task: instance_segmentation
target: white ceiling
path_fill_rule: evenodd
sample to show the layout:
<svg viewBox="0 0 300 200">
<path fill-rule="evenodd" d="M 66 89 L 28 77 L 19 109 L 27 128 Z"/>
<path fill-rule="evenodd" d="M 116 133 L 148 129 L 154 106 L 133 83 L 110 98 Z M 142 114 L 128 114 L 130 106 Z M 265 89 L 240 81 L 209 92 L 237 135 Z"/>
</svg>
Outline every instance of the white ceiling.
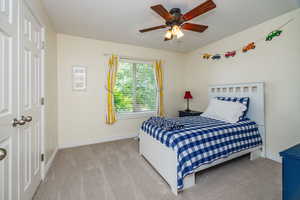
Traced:
<svg viewBox="0 0 300 200">
<path fill-rule="evenodd" d="M 180 39 L 166 42 L 163 41 L 165 30 L 158 30 L 146 33 L 139 33 L 138 30 L 141 29 L 164 24 L 164 20 L 150 9 L 150 6 L 161 4 L 165 6 L 167 10 L 176 7 L 180 8 L 183 14 L 206 0 L 108 0 L 42 0 L 48 13 L 55 27 L 58 32 L 72 35 L 135 45 L 181 52 L 187 52 L 201 47 L 207 44 L 238 32 L 289 11 L 300 7 L 300 0 L 213 0 L 218 7 L 206 14 L 192 20 L 190 22 L 208 25 L 210 27 L 203 33 L 199 33 L 188 31 L 184 31 L 185 36 Z"/>
</svg>

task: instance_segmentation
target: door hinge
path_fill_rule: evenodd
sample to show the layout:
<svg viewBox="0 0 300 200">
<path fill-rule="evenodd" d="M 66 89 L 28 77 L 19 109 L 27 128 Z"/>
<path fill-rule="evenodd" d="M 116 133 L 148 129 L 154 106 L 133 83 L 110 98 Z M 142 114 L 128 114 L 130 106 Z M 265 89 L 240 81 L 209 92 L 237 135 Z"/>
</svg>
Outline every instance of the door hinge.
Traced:
<svg viewBox="0 0 300 200">
<path fill-rule="evenodd" d="M 45 98 L 43 96 L 40 100 L 40 104 L 43 105 L 45 104 Z"/>
<path fill-rule="evenodd" d="M 44 162 L 44 154 L 41 154 L 41 162 Z"/>
</svg>

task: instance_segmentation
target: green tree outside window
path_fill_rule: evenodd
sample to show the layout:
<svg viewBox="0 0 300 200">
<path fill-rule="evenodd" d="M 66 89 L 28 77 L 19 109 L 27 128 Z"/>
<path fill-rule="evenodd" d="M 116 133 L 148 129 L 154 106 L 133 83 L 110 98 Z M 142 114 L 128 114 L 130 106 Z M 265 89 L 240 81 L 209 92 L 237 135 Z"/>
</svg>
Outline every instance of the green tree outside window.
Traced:
<svg viewBox="0 0 300 200">
<path fill-rule="evenodd" d="M 154 70 L 152 64 L 135 62 L 130 61 L 130 62 L 121 60 L 119 64 L 117 75 L 116 83 L 114 91 L 114 101 L 115 107 L 117 112 L 121 113 L 140 112 L 155 111 L 157 106 L 157 90 Z"/>
</svg>

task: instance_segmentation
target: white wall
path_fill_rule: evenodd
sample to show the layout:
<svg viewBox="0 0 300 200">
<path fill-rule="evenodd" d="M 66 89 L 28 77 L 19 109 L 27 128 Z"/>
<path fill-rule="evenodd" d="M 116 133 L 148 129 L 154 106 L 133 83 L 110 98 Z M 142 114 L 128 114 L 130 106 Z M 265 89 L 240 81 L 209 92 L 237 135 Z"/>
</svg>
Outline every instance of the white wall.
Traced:
<svg viewBox="0 0 300 200">
<path fill-rule="evenodd" d="M 59 147 L 67 147 L 76 145 L 93 143 L 125 137 L 131 137 L 137 135 L 142 122 L 145 118 L 136 119 L 120 120 L 113 125 L 105 125 L 106 92 L 104 87 L 106 79 L 106 59 L 103 53 L 113 53 L 132 57 L 154 59 L 161 59 L 166 62 L 163 66 L 164 76 L 164 88 L 166 112 L 168 116 L 176 116 L 178 110 L 183 104 L 183 84 L 184 80 L 183 71 L 184 64 L 183 55 L 181 54 L 154 49 L 140 47 L 129 45 L 101 41 L 60 34 L 58 36 L 58 67 L 59 85 L 58 89 L 59 93 L 59 110 L 58 114 L 59 124 Z M 76 92 L 72 91 L 71 69 L 72 65 L 80 65 L 88 67 L 87 72 L 87 92 Z"/>
<path fill-rule="evenodd" d="M 202 110 L 207 106 L 207 88 L 209 84 L 251 82 L 263 81 L 266 83 L 265 94 L 267 141 L 267 153 L 268 157 L 280 161 L 278 152 L 290 146 L 300 142 L 300 103 L 299 105 L 300 94 L 300 9 L 298 9 L 281 16 L 211 44 L 192 52 L 187 55 L 186 72 L 186 87 L 191 90 L 195 98 L 192 102 L 192 108 Z M 279 27 L 292 18 L 296 19 L 285 27 L 282 36 L 276 38 L 271 42 L 262 42 L 257 45 L 256 49 L 247 53 L 239 53 L 233 58 L 224 58 L 218 61 L 208 60 L 201 59 L 201 53 L 225 52 L 227 50 L 235 49 L 256 39 L 266 36 L 269 31 Z"/>
<path fill-rule="evenodd" d="M 41 3 L 40 0 L 25 0 L 36 16 L 41 22 L 45 29 L 45 38 L 46 42 L 45 55 L 45 99 L 46 97 L 45 106 L 45 118 L 46 122 L 45 131 L 45 158 L 47 162 L 57 148 L 58 147 L 57 114 L 57 100 L 58 102 L 57 95 L 57 48 L 56 46 L 57 42 L 56 37 L 56 33 L 46 13 L 46 12 Z"/>
</svg>

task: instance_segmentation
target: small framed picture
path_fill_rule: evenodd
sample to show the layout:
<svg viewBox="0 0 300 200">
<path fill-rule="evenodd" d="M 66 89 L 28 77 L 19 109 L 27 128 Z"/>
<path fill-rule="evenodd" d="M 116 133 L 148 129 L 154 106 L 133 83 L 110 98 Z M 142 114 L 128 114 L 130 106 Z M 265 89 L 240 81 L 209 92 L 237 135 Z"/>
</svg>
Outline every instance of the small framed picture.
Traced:
<svg viewBox="0 0 300 200">
<path fill-rule="evenodd" d="M 86 87 L 87 72 L 87 68 L 82 66 L 72 66 L 72 85 L 73 91 L 86 91 L 87 85 Z"/>
</svg>

